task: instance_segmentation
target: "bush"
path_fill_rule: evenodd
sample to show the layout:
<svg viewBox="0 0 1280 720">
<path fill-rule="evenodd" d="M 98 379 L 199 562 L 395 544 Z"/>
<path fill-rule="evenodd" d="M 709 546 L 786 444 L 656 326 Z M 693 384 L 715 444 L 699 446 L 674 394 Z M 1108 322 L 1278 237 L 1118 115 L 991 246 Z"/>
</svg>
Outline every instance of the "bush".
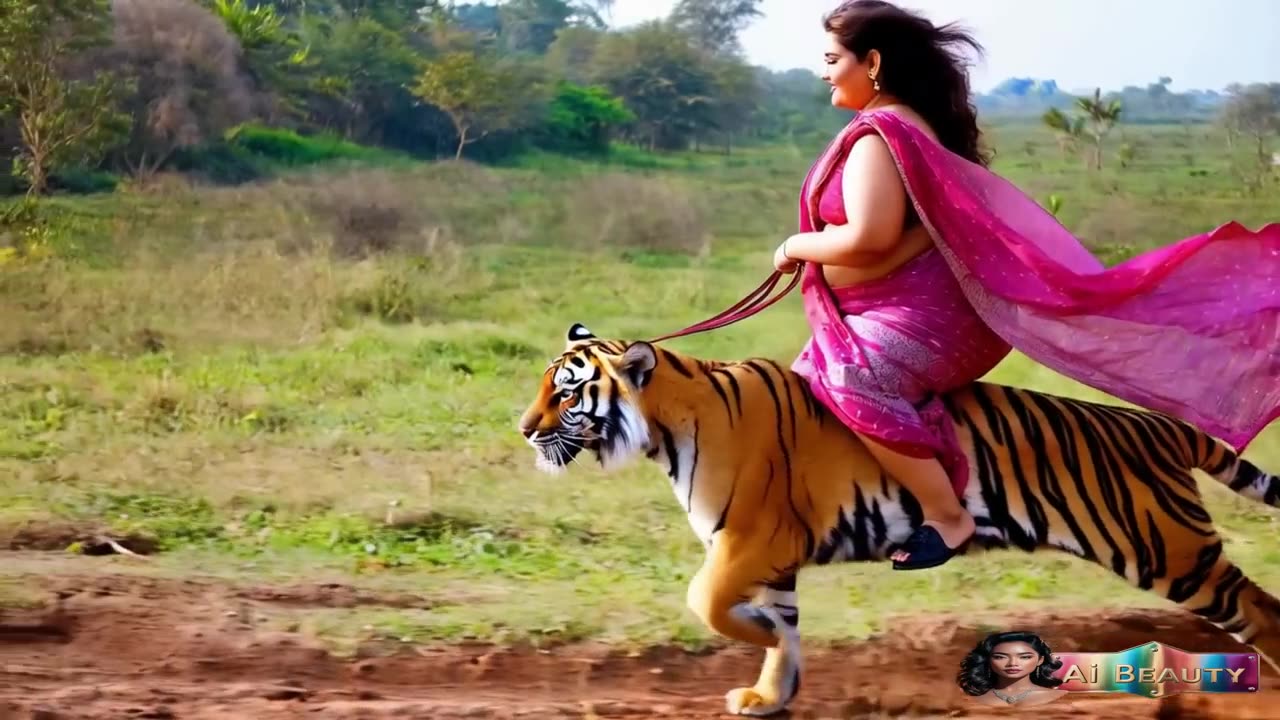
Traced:
<svg viewBox="0 0 1280 720">
<path fill-rule="evenodd" d="M 562 81 L 548 109 L 547 117 L 538 133 L 538 144 L 545 149 L 564 152 L 581 152 L 603 154 L 608 152 L 612 127 L 634 120 L 634 116 L 625 106 L 621 100 L 602 88 L 581 86 Z"/>
<path fill-rule="evenodd" d="M 215 184 L 236 185 L 266 178 L 271 174 L 267 163 L 246 149 L 232 144 L 222 139 L 190 148 L 181 149 L 176 152 L 170 163 L 172 169 L 189 174 Z"/>
<path fill-rule="evenodd" d="M 348 160 L 378 163 L 397 160 L 401 157 L 391 152 L 359 145 L 328 134 L 304 136 L 290 130 L 267 127 L 251 123 L 235 127 L 226 134 L 227 143 L 285 167 L 300 167 L 341 160 Z"/>
</svg>

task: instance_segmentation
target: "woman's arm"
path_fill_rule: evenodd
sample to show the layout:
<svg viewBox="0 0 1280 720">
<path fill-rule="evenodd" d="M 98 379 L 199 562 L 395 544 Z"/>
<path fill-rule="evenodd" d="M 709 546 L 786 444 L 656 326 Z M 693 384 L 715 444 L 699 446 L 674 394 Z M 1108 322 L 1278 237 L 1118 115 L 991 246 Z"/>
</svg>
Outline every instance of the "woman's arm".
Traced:
<svg viewBox="0 0 1280 720">
<path fill-rule="evenodd" d="M 822 232 L 799 233 L 785 240 L 783 250 L 790 259 L 826 265 L 863 266 L 877 263 L 894 250 L 902 235 L 907 199 L 905 189 L 887 144 L 879 135 L 869 134 L 855 142 L 846 161 L 842 184 L 842 193 L 847 221 L 845 225 L 827 228 Z"/>
</svg>

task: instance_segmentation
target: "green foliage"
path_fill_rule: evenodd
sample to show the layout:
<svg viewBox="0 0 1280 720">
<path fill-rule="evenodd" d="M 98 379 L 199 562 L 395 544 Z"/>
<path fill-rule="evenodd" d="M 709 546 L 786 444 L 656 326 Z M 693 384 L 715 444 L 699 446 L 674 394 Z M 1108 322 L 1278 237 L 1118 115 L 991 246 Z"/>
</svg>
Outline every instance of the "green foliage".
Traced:
<svg viewBox="0 0 1280 720">
<path fill-rule="evenodd" d="M 233 147 L 241 148 L 276 165 L 287 167 L 301 167 L 342 160 L 375 163 L 393 162 L 400 157 L 391 152 L 359 145 L 345 140 L 334 134 L 302 136 L 292 131 L 252 124 L 245 124 L 232 129 L 226 135 L 226 142 Z"/>
<path fill-rule="evenodd" d="M 1233 85 L 1228 89 L 1229 99 L 1222 109 L 1219 122 L 1227 132 L 1228 150 L 1232 158 L 1233 169 L 1252 194 L 1260 193 L 1271 179 L 1280 180 L 1272 144 L 1280 140 L 1280 83 L 1256 83 L 1247 86 Z M 1247 154 L 1235 151 L 1238 146 L 1248 147 Z"/>
<path fill-rule="evenodd" d="M 560 82 L 549 105 L 547 117 L 541 130 L 540 145 L 549 149 L 570 152 L 604 153 L 608 151 L 611 132 L 615 126 L 633 121 L 635 117 L 620 100 L 601 87 L 585 87 L 567 82 Z"/>
<path fill-rule="evenodd" d="M 270 164 L 244 147 L 220 138 L 192 147 L 179 149 L 175 152 L 168 165 L 172 169 L 215 184 L 235 185 L 262 179 L 271 175 Z"/>
<path fill-rule="evenodd" d="M 368 17 L 332 20 L 310 17 L 301 24 L 304 37 L 318 50 L 311 55 L 312 82 L 304 93 L 308 125 L 318 128 L 341 128 L 346 138 L 367 144 L 395 144 L 398 125 L 422 124 L 420 114 L 414 106 L 416 99 L 408 90 L 425 62 L 424 58 L 408 41 L 404 35 Z"/>
<path fill-rule="evenodd" d="M 1086 127 L 1094 142 L 1093 168 L 1101 171 L 1103 159 L 1103 141 L 1119 121 L 1122 110 L 1122 103 L 1117 99 L 1103 100 L 1100 88 L 1095 90 L 1093 98 L 1084 97 L 1075 99 L 1076 106 L 1085 113 Z"/>
<path fill-rule="evenodd" d="M 671 24 L 656 21 L 643 24 L 625 33 L 614 33 L 603 39 L 597 52 L 597 79 L 622 99 L 637 118 L 628 134 L 632 141 L 651 149 L 683 147 L 695 133 L 712 125 L 715 111 L 716 77 L 710 60 L 702 50 L 695 46 L 691 38 Z"/>
<path fill-rule="evenodd" d="M 530 124 L 530 108 L 540 100 L 542 89 L 537 78 L 533 77 L 527 67 L 511 61 L 505 61 L 467 51 L 458 51 L 446 54 L 424 66 L 412 90 L 416 96 L 440 108 L 451 120 L 458 137 L 455 158 L 461 158 L 465 145 L 480 140 L 491 132 L 516 128 Z"/>
<path fill-rule="evenodd" d="M 62 67 L 68 56 L 103 45 L 109 36 L 110 18 L 108 0 L 57 0 L 35 3 L 24 0 L 0 0 L 0 113 L 16 118 L 23 146 L 20 153 L 14 160 L 13 173 L 26 181 L 30 196 L 44 193 L 50 173 L 68 165 L 89 162 L 104 154 L 112 141 L 128 129 L 129 118 L 115 110 L 119 87 L 118 79 L 109 72 L 95 73 L 92 79 L 76 80 L 67 78 Z"/>
<path fill-rule="evenodd" d="M 719 53 L 735 53 L 740 51 L 738 38 L 740 31 L 756 18 L 764 16 L 759 7 L 761 0 L 677 0 L 670 16 L 676 25 L 696 39 L 699 44 Z"/>
<path fill-rule="evenodd" d="M 245 67 L 260 90 L 273 93 L 285 111 L 297 115 L 303 113 L 299 98 L 315 81 L 311 71 L 313 66 L 310 56 L 310 48 L 305 45 L 296 31 L 288 26 L 287 17 L 268 4 L 250 3 L 245 0 L 212 0 L 211 8 L 238 40 L 245 56 Z"/>
</svg>

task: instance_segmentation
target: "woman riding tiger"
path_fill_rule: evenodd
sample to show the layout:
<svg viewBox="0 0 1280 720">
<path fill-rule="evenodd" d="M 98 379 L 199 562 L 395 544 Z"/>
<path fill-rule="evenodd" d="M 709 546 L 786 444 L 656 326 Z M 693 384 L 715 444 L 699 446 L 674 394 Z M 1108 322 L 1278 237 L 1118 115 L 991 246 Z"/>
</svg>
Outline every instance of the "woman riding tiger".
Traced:
<svg viewBox="0 0 1280 720">
<path fill-rule="evenodd" d="M 959 504 L 956 490 L 970 474 L 938 395 L 978 380 L 1014 349 L 1071 378 L 1136 404 L 1175 415 L 1242 448 L 1280 411 L 1280 226 L 1271 225 L 1254 234 L 1234 223 L 1146 254 L 1108 270 L 1051 216 L 1008 183 L 989 172 L 959 46 L 981 47 L 955 26 L 938 26 L 881 0 L 851 0 L 826 17 L 825 74 L 834 106 L 859 111 L 812 167 L 801 191 L 800 231 L 777 246 L 774 267 L 789 274 L 805 264 L 801 286 L 813 335 L 793 365 L 827 407 L 858 434 L 886 471 L 905 485 L 921 504 L 925 521 L 894 556 L 895 569 L 933 568 L 952 558 L 975 532 L 975 519 Z"/>
</svg>

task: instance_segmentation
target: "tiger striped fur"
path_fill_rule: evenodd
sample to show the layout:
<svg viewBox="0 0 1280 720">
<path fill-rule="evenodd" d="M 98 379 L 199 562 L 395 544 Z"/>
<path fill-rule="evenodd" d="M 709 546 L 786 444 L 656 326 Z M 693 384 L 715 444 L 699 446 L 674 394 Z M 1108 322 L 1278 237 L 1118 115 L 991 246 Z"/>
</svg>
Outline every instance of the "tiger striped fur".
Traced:
<svg viewBox="0 0 1280 720">
<path fill-rule="evenodd" d="M 845 561 L 884 561 L 922 520 L 919 505 L 895 480 L 885 475 L 859 440 L 816 400 L 802 378 L 767 358 L 730 363 L 697 359 L 647 343 L 597 339 L 582 325 L 571 327 L 565 352 L 547 367 L 535 399 L 518 423 L 544 471 L 562 470 L 583 451 L 592 452 L 607 470 L 641 453 L 664 467 L 695 534 L 706 547 L 705 560 L 688 587 L 687 605 L 713 632 L 767 649 L 756 685 L 729 691 L 725 701 L 731 714 L 768 715 L 785 709 L 800 689 L 796 576 L 801 567 Z M 1198 468 L 1241 495 L 1272 506 L 1280 505 L 1280 480 L 1259 470 L 1224 444 L 1170 416 L 980 382 L 944 397 L 970 462 L 971 478 L 961 501 L 977 520 L 977 533 L 969 551 L 1003 546 L 1030 552 L 1057 549 L 1103 566 L 1138 588 L 1160 594 L 1257 649 L 1274 668 L 1280 660 L 1280 601 L 1256 585 L 1227 557 L 1191 470 Z"/>
</svg>

